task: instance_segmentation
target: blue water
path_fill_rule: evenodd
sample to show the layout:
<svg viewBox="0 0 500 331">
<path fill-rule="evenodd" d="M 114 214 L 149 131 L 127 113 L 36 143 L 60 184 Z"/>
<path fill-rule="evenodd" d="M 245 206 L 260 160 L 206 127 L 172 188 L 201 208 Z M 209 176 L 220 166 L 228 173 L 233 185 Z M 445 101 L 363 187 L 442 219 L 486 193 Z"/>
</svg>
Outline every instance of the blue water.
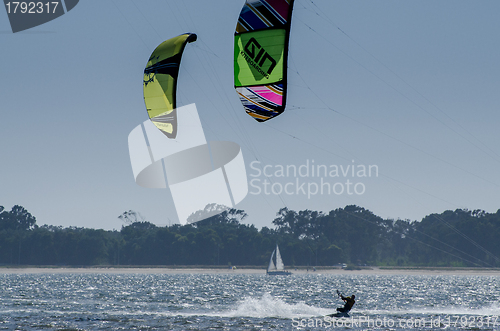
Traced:
<svg viewBox="0 0 500 331">
<path fill-rule="evenodd" d="M 85 274 L 0 274 L 0 330 L 335 330 L 412 330 L 432 329 L 455 330 L 500 330 L 500 276 L 461 276 L 439 275 L 413 276 L 307 274 L 287 276 L 272 276 L 249 274 Z M 351 313 L 351 319 L 324 320 L 324 316 L 333 312 L 341 303 L 336 294 L 337 289 L 356 296 L 356 303 Z"/>
</svg>

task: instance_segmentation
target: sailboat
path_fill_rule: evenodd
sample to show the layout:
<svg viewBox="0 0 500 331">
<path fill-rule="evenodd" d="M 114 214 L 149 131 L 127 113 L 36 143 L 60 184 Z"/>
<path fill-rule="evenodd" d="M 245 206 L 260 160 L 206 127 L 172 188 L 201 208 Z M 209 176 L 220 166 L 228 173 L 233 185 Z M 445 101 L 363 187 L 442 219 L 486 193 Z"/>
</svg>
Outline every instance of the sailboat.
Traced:
<svg viewBox="0 0 500 331">
<path fill-rule="evenodd" d="M 276 248 L 273 252 L 270 259 L 269 265 L 267 269 L 267 274 L 270 275 L 291 275 L 291 272 L 284 269 L 284 265 L 281 256 L 278 246 L 276 244 Z M 273 259 L 276 254 L 276 263 L 274 263 Z"/>
</svg>

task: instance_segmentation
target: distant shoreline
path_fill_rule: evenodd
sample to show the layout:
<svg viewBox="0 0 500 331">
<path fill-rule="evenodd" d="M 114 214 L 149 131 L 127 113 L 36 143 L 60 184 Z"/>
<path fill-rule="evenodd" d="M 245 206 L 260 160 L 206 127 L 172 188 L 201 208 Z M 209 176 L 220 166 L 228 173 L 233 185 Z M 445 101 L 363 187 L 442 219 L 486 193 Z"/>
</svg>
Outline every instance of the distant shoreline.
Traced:
<svg viewBox="0 0 500 331">
<path fill-rule="evenodd" d="M 0 266 L 0 274 L 61 274 L 82 273 L 87 274 L 92 273 L 115 274 L 260 274 L 264 275 L 266 271 L 264 268 L 244 266 L 231 269 L 227 267 L 209 266 L 94 266 L 84 267 L 48 266 Z M 294 268 L 287 269 L 294 274 L 312 274 L 363 275 L 475 275 L 493 275 L 500 276 L 500 268 L 470 268 L 448 267 L 363 267 L 358 270 L 349 270 L 338 268 L 331 268 L 317 267 L 315 272 L 312 268 L 300 267 L 296 269 Z"/>
</svg>

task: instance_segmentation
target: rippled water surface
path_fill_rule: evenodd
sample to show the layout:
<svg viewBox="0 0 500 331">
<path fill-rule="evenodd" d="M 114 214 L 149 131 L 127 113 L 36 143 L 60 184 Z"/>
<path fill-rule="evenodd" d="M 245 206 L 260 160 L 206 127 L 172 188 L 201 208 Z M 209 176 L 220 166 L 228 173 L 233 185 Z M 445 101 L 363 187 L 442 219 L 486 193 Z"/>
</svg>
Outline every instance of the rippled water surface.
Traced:
<svg viewBox="0 0 500 331">
<path fill-rule="evenodd" d="M 335 330 L 367 330 L 378 329 L 389 330 L 430 329 L 463 330 L 500 330 L 500 282 L 500 276 L 460 276 L 438 275 L 414 276 L 308 274 L 287 276 L 272 276 L 248 274 L 63 274 L 0 274 L 0 330 Z M 338 288 L 348 294 L 356 293 L 356 302 L 350 319 L 324 319 L 325 315 L 332 313 L 341 303 L 335 293 Z"/>
</svg>

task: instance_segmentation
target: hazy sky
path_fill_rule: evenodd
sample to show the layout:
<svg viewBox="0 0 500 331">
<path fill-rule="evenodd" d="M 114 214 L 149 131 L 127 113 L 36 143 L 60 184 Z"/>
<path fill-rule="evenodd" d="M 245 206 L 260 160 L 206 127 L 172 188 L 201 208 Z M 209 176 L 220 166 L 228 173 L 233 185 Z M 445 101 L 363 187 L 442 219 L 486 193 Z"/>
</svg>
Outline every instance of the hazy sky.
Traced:
<svg viewBox="0 0 500 331">
<path fill-rule="evenodd" d="M 248 195 L 237 207 L 248 212 L 247 222 L 259 227 L 270 226 L 279 208 L 320 210 L 325 212 L 351 204 L 362 206 L 385 218 L 419 220 L 426 215 L 456 208 L 481 209 L 495 213 L 500 207 L 500 124 L 499 1 L 426 0 L 414 1 L 296 0 L 292 21 L 288 74 L 289 96 L 285 113 L 266 123 L 258 123 L 245 113 L 233 87 L 233 36 L 236 22 L 244 1 L 158 0 L 82 0 L 72 11 L 57 19 L 24 32 L 12 34 L 5 10 L 0 10 L 0 106 L 1 116 L 0 143 L 0 204 L 8 209 L 17 204 L 22 205 L 37 218 L 37 224 L 117 229 L 123 224 L 117 217 L 126 210 L 137 210 L 150 222 L 160 225 L 178 222 L 169 190 L 145 189 L 134 183 L 126 140 L 132 129 L 148 118 L 143 99 L 143 70 L 151 53 L 162 41 L 186 32 L 196 32 L 199 41 L 187 45 L 181 65 L 178 90 L 178 106 L 196 103 L 207 139 L 235 141 L 242 147 L 249 180 L 255 180 Z M 282 168 L 308 165 L 310 173 L 267 178 L 260 171 L 275 175 Z M 307 188 L 327 182 L 337 193 L 322 191 L 308 197 Z M 371 165 L 378 167 L 378 176 L 362 177 L 358 170 Z M 265 179 L 277 190 L 287 187 L 289 192 L 264 194 Z M 312 164 L 329 169 L 328 175 L 312 175 Z M 334 168 L 340 177 L 332 177 Z"/>
</svg>

